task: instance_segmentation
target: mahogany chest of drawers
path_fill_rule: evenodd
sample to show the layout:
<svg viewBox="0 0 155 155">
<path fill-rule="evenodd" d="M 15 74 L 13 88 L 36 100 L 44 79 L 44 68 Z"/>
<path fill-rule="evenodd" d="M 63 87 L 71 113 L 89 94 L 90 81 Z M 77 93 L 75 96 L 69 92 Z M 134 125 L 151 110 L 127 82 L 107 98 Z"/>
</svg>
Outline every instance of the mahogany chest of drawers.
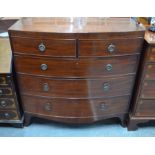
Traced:
<svg viewBox="0 0 155 155">
<path fill-rule="evenodd" d="M 22 127 L 23 125 L 23 119 L 22 114 L 18 100 L 17 96 L 16 89 L 14 81 L 14 78 L 12 70 L 12 57 L 10 45 L 9 40 L 9 38 L 0 38 L 0 123 L 6 124 L 7 123 L 11 124 L 14 126 L 18 127 Z"/>
<path fill-rule="evenodd" d="M 23 18 L 9 29 L 10 40 L 14 57 L 15 68 L 22 104 L 24 108 L 25 118 L 25 125 L 29 124 L 32 117 L 38 117 L 66 123 L 89 123 L 108 118 L 116 117 L 120 119 L 123 125 L 129 110 L 130 100 L 132 93 L 142 48 L 144 35 L 144 27 L 141 25 L 136 25 L 136 23 L 129 18 L 45 18 Z"/>
<path fill-rule="evenodd" d="M 137 80 L 137 84 L 135 89 L 136 91 L 133 98 L 133 104 L 130 115 L 128 125 L 128 130 L 135 130 L 138 128 L 137 124 L 147 122 L 151 120 L 155 120 L 155 34 L 151 32 L 147 31 L 146 31 L 145 35 L 144 54 L 142 55 L 142 59 L 141 64 L 139 68 L 139 74 Z"/>
</svg>

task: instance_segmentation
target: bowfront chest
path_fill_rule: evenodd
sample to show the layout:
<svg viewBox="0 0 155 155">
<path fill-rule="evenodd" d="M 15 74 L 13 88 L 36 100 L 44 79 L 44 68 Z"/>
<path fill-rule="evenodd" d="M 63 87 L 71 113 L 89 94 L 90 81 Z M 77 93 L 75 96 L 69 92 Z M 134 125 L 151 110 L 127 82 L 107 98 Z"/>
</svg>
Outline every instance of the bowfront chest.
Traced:
<svg viewBox="0 0 155 155">
<path fill-rule="evenodd" d="M 25 124 L 28 125 L 30 123 L 31 117 L 38 117 L 61 122 L 70 123 L 90 123 L 104 119 L 115 117 L 120 118 L 123 125 L 129 110 L 131 96 L 132 94 L 143 44 L 144 32 L 144 26 L 138 25 L 129 18 L 23 18 L 9 29 L 10 38 L 14 59 L 15 68 L 19 90 L 20 90 L 21 101 L 24 108 L 25 118 Z"/>
</svg>

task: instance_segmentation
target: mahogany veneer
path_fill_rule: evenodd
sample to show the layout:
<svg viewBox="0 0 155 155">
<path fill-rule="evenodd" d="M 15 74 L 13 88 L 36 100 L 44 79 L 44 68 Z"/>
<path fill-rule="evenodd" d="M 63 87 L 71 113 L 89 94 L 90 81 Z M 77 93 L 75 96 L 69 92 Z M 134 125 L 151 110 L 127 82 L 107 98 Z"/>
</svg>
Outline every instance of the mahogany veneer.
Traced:
<svg viewBox="0 0 155 155">
<path fill-rule="evenodd" d="M 42 58 L 19 55 L 14 55 L 14 60 L 19 64 L 16 68 L 16 72 L 23 74 L 39 75 L 49 77 L 58 77 L 85 78 L 92 78 L 105 76 L 109 76 L 116 75 L 114 76 L 126 75 L 131 74 L 131 75 L 136 73 L 137 67 L 136 67 L 139 61 L 139 55 L 126 56 L 122 57 L 118 57 L 98 58 L 91 58 L 77 59 L 63 58 L 65 59 L 60 58 L 56 59 L 52 58 Z M 42 64 L 46 64 L 48 67 L 48 69 L 43 71 L 40 68 Z M 112 65 L 112 70 L 107 70 L 109 64 Z M 120 63 L 123 64 L 120 70 Z"/>
<path fill-rule="evenodd" d="M 140 57 L 142 50 L 144 31 L 144 27 L 141 25 L 136 25 L 136 23 L 129 18 L 44 18 L 23 18 L 10 28 L 9 31 L 11 44 L 14 57 L 14 61 L 18 84 L 25 115 L 25 125 L 29 124 L 32 117 L 46 118 L 52 120 L 69 123 L 90 123 L 107 118 L 116 117 L 120 118 L 124 125 L 129 109 L 131 95 L 132 93 Z"/>
<path fill-rule="evenodd" d="M 104 97 L 104 98 L 108 97 L 119 96 L 128 95 L 130 94 L 132 89 L 132 85 L 131 84 L 134 78 L 134 76 L 125 76 L 117 78 L 112 78 L 106 77 L 98 79 L 55 79 L 40 77 L 31 76 L 27 75 L 22 75 L 18 74 L 18 82 L 21 86 L 24 82 L 25 84 L 20 89 L 20 93 L 23 94 L 30 94 L 44 96 L 57 98 L 100 98 Z M 47 87 L 47 90 L 45 90 L 45 87 Z"/>
</svg>

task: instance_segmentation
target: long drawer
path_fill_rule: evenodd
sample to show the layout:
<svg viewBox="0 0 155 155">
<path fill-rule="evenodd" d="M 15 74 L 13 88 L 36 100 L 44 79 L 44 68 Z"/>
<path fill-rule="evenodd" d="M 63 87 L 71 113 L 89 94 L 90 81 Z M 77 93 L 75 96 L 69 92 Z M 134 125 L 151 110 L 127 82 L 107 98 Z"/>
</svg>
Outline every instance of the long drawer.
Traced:
<svg viewBox="0 0 155 155">
<path fill-rule="evenodd" d="M 147 98 L 145 99 L 150 98 L 155 99 L 155 80 L 145 80 L 143 83 L 141 94 L 142 99 L 143 98 Z"/>
<path fill-rule="evenodd" d="M 141 51 L 142 46 L 143 42 L 143 38 L 137 38 L 127 39 L 123 38 L 125 39 L 113 39 L 107 40 L 109 39 L 103 40 L 79 40 L 79 53 L 80 57 L 99 56 L 104 56 L 121 55 L 132 54 L 136 53 L 140 53 Z"/>
<path fill-rule="evenodd" d="M 16 55 L 14 59 L 16 68 L 16 72 L 37 75 L 41 75 L 55 77 L 73 77 L 71 78 L 83 77 L 87 78 L 92 77 L 98 77 L 102 76 L 117 75 L 135 73 L 137 69 L 137 65 L 139 58 L 137 55 L 133 56 L 116 57 L 108 58 L 88 59 L 76 59 L 78 60 L 72 59 L 54 59 L 36 58 L 18 56 Z"/>
<path fill-rule="evenodd" d="M 11 37 L 12 45 L 12 46 L 14 53 L 18 53 L 32 55 L 48 56 L 57 57 L 75 57 L 76 55 L 76 40 L 74 39 L 49 39 L 29 38 Z"/>
<path fill-rule="evenodd" d="M 19 74 L 17 75 L 18 79 L 18 84 L 20 88 L 20 93 L 23 94 L 29 94 L 45 96 L 52 97 L 73 98 L 100 98 L 105 97 L 120 96 L 128 94 L 130 94 L 133 86 L 133 81 L 135 77 L 133 76 L 128 76 L 116 78 L 86 79 L 58 79 L 44 78 L 33 76 L 25 75 L 21 75 Z"/>
<path fill-rule="evenodd" d="M 129 96 L 118 97 L 109 99 L 90 99 L 92 100 L 84 99 L 53 99 L 38 97 L 23 95 L 21 95 L 24 107 L 24 111 L 27 112 L 35 114 L 46 115 L 52 116 L 55 117 L 92 117 L 108 115 L 120 114 L 128 112 L 129 104 Z"/>
<path fill-rule="evenodd" d="M 144 100 L 140 100 L 138 103 L 138 104 L 135 115 L 138 116 L 149 116 L 147 117 L 152 116 L 154 117 L 155 115 L 155 100 L 151 100 L 143 99 Z"/>
</svg>

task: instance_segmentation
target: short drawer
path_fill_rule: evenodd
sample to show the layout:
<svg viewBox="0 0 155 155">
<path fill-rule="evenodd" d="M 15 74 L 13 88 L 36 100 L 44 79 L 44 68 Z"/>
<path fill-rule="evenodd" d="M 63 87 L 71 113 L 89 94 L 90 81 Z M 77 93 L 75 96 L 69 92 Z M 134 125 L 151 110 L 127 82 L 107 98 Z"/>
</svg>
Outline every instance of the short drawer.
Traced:
<svg viewBox="0 0 155 155">
<path fill-rule="evenodd" d="M 145 80 L 143 83 L 141 94 L 141 97 L 144 98 L 150 98 L 155 99 L 155 80 Z"/>
<path fill-rule="evenodd" d="M 0 110 L 0 120 L 18 120 L 19 118 L 17 112 L 14 110 Z"/>
<path fill-rule="evenodd" d="M 128 112 L 129 104 L 129 96 L 120 97 L 108 99 L 90 99 L 92 100 L 84 99 L 54 99 L 38 97 L 24 95 L 23 97 L 22 95 L 23 106 L 24 104 L 24 111 L 27 112 L 35 114 L 47 115 L 55 117 L 94 117 L 99 116 L 119 114 L 126 113 Z"/>
<path fill-rule="evenodd" d="M 151 47 L 153 48 L 150 48 L 149 59 L 150 62 L 155 62 L 155 47 Z"/>
<path fill-rule="evenodd" d="M 147 64 L 145 67 L 146 72 L 145 70 L 146 74 L 145 72 L 145 78 L 148 79 L 154 79 L 155 81 L 155 64 Z"/>
<path fill-rule="evenodd" d="M 140 53 L 142 48 L 143 40 L 144 39 L 137 38 L 135 39 L 120 39 L 102 40 L 79 40 L 79 54 L 81 57 L 90 56 L 104 56 L 121 55 L 132 54 L 136 53 Z"/>
<path fill-rule="evenodd" d="M 2 88 L 4 87 L 0 87 L 0 97 L 2 97 L 4 95 L 12 95 L 12 89 L 7 87 Z"/>
<path fill-rule="evenodd" d="M 133 86 L 135 76 L 128 76 L 115 78 L 87 79 L 60 79 L 42 78 L 34 76 L 24 75 L 19 75 L 18 73 L 18 82 L 20 89 L 20 93 L 23 94 L 29 94 L 45 96 L 52 97 L 73 98 L 97 98 L 106 97 L 121 96 L 125 95 L 130 94 Z"/>
<path fill-rule="evenodd" d="M 138 104 L 135 115 L 138 116 L 153 116 L 154 118 L 155 114 L 155 100 L 148 100 L 142 99 L 144 100 L 140 100 L 138 103 Z"/>
<path fill-rule="evenodd" d="M 0 98 L 0 109 L 13 108 L 17 107 L 15 105 L 15 100 L 12 98 Z"/>
<path fill-rule="evenodd" d="M 14 53 L 18 53 L 32 55 L 50 56 L 57 57 L 75 57 L 76 55 L 76 40 L 72 39 L 59 40 L 51 39 L 43 39 L 31 38 L 27 38 L 13 37 L 11 38 L 13 51 Z"/>
<path fill-rule="evenodd" d="M 54 77 L 75 77 L 75 78 L 79 77 L 83 77 L 87 78 L 92 77 L 96 77 L 112 75 L 120 75 L 125 74 L 136 73 L 137 68 L 137 64 L 139 60 L 139 56 L 134 56 L 114 57 L 110 58 L 82 59 L 75 60 L 73 59 L 46 59 L 25 57 L 19 56 L 15 56 L 15 60 L 14 58 L 16 68 L 16 72 L 23 73 L 25 73 L 35 75 L 42 75 Z"/>
</svg>

